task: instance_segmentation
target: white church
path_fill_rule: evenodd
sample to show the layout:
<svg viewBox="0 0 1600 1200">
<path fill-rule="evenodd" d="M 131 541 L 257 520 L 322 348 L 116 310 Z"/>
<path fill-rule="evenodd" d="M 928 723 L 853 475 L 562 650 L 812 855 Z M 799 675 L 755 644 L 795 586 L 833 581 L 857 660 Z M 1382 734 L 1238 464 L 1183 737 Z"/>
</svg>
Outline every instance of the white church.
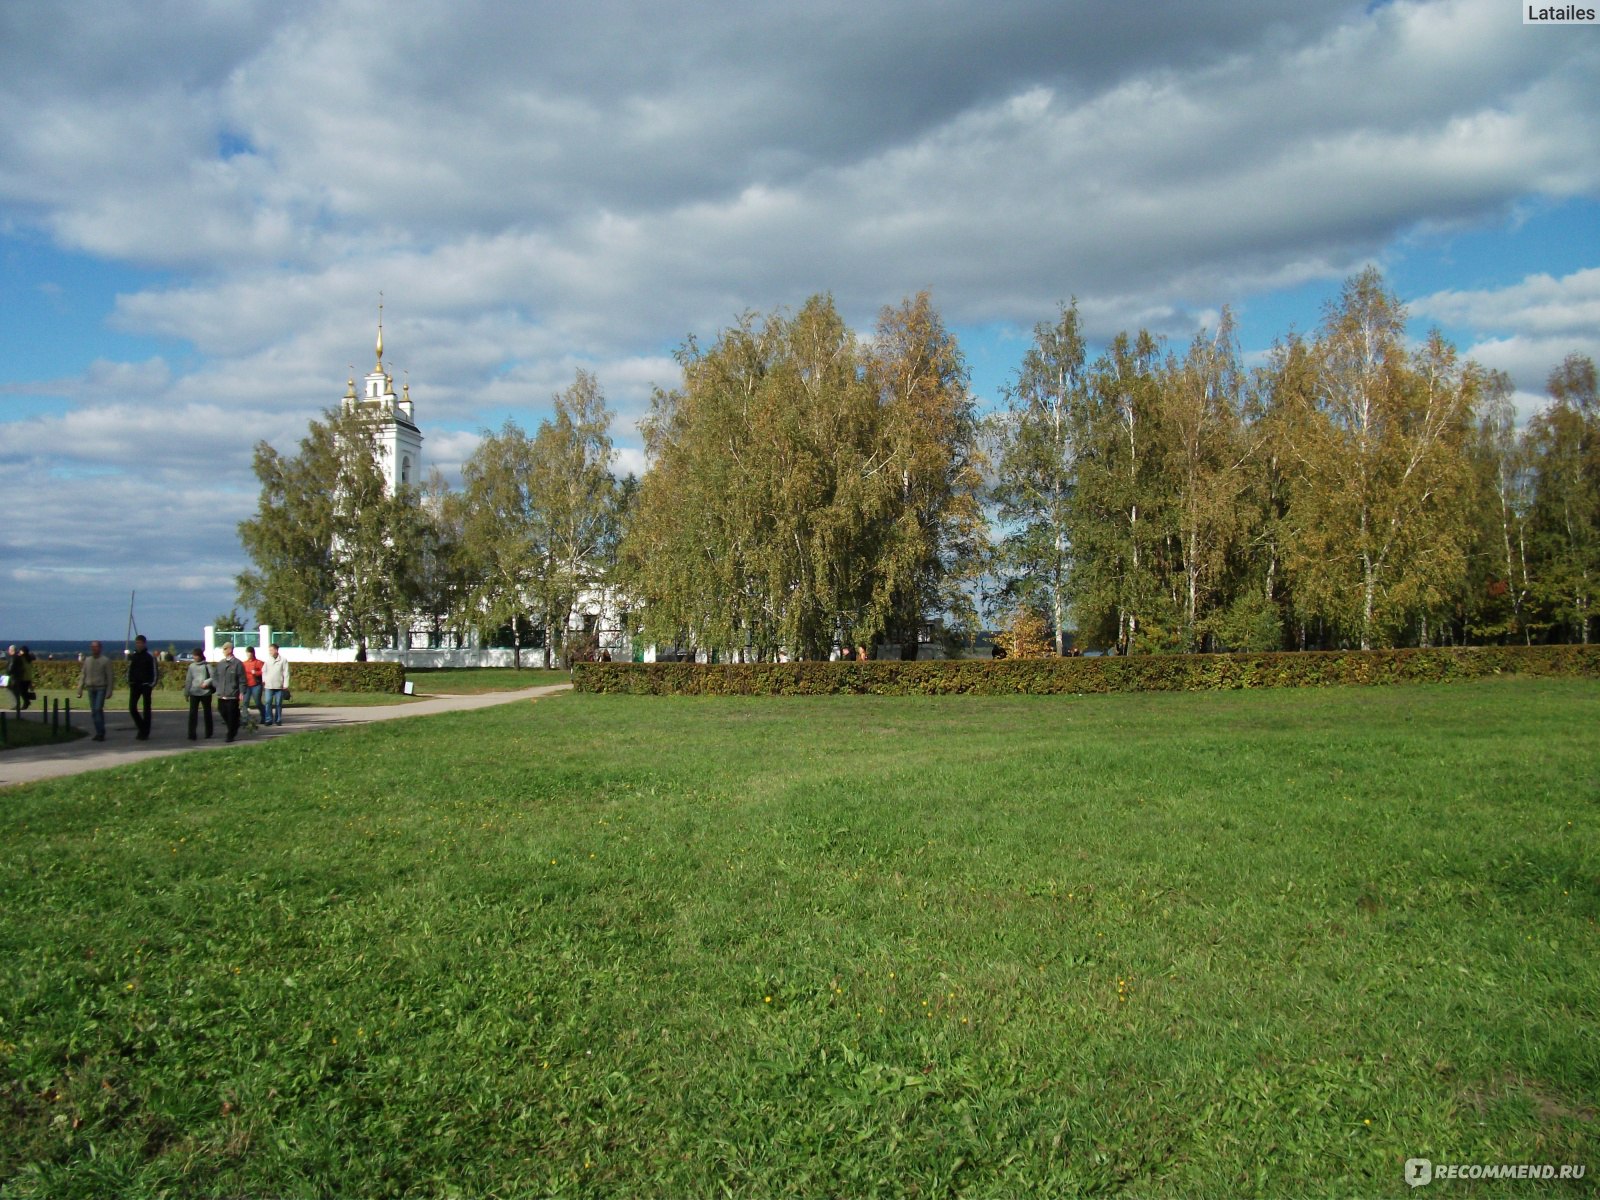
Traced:
<svg viewBox="0 0 1600 1200">
<path fill-rule="evenodd" d="M 346 413 L 357 408 L 369 416 L 374 427 L 386 485 L 392 495 L 401 487 L 419 485 L 423 478 L 422 437 L 407 382 L 397 396 L 393 378 L 384 362 L 382 307 L 380 303 L 374 369 L 366 375 L 358 392 L 355 378 L 350 378 L 340 404 Z M 515 653 L 512 648 L 484 646 L 476 631 L 458 632 L 445 628 L 451 623 L 426 613 L 413 614 L 410 628 L 397 631 L 388 646 L 368 645 L 367 656 L 370 661 L 397 661 L 411 669 L 513 665 Z M 617 661 L 629 661 L 637 652 L 631 632 L 625 629 L 619 605 L 611 591 L 596 588 L 582 592 L 569 621 L 569 632 L 597 635 L 601 649 Z M 238 650 L 253 646 L 259 655 L 276 640 L 284 657 L 292 661 L 354 661 L 358 650 L 354 647 L 292 645 L 295 636 L 264 626 L 236 632 L 205 627 L 205 644 L 210 658 L 223 641 L 231 640 Z M 523 666 L 542 663 L 543 650 L 523 646 Z M 654 658 L 653 647 L 643 657 Z"/>
</svg>

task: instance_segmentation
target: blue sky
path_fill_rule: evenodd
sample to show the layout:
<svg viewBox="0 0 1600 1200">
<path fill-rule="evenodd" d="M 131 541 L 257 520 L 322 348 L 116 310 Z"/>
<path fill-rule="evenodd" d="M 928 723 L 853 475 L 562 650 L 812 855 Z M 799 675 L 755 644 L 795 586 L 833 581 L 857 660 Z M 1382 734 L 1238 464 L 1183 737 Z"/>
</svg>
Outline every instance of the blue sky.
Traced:
<svg viewBox="0 0 1600 1200">
<path fill-rule="evenodd" d="M 259 438 L 285 449 L 370 361 L 379 291 L 385 293 L 386 359 L 411 381 L 428 461 L 453 477 L 481 431 L 511 417 L 532 428 L 579 367 L 595 372 L 613 405 L 620 467 L 642 466 L 636 424 L 653 386 L 676 382 L 671 350 L 690 332 L 707 341 L 745 309 L 768 311 L 825 290 L 863 333 L 881 307 L 925 287 L 961 339 L 980 399 L 997 401 L 1038 323 L 1074 294 L 1093 338 L 1145 325 L 1180 345 L 1231 305 L 1249 354 L 1291 329 L 1312 330 L 1347 275 L 1375 263 L 1412 311 L 1415 336 L 1438 324 L 1463 352 L 1512 375 L 1524 414 L 1539 405 L 1544 377 L 1567 353 L 1600 353 L 1600 27 L 1528 28 L 1510 0 L 1308 5 L 1245 0 L 1178 9 L 1079 3 L 708 4 L 506 5 L 485 0 L 154 1 L 139 8 L 87 0 L 70 5 L 0 8 L 0 479 L 12 516 L 0 531 L 0 640 L 119 636 L 132 587 L 147 632 L 186 640 L 234 600 L 238 522 L 255 507 L 249 450 Z"/>
</svg>

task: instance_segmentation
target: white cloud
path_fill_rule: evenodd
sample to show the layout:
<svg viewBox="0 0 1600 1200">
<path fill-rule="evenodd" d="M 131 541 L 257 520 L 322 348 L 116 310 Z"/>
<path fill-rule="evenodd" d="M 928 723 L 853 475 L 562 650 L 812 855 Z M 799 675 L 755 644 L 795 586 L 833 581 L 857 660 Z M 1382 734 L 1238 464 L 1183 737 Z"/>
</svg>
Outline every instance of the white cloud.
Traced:
<svg viewBox="0 0 1600 1200">
<path fill-rule="evenodd" d="M 240 463 L 248 468 L 251 442 L 229 412 L 217 405 L 134 404 L 115 402 L 71 409 L 60 415 L 39 415 L 6 424 L 8 443 L 20 453 L 58 473 L 77 474 L 86 466 L 136 471 L 147 475 L 163 471 L 186 472 L 196 463 L 208 464 L 213 471 L 236 475 Z"/>
<path fill-rule="evenodd" d="M 1464 354 L 1490 370 L 1504 371 L 1518 385 L 1514 401 L 1520 417 L 1525 418 L 1548 402 L 1545 384 L 1550 374 L 1570 354 L 1581 354 L 1600 362 L 1600 268 L 1586 268 L 1557 278 L 1541 272 L 1505 288 L 1441 291 L 1415 300 L 1408 306 L 1413 317 L 1467 331 L 1472 339 Z"/>
<path fill-rule="evenodd" d="M 619 448 L 612 470 L 619 478 L 630 474 L 641 478 L 647 468 L 647 460 L 642 447 L 629 447 Z"/>
<path fill-rule="evenodd" d="M 1476 330 L 1507 329 L 1542 338 L 1594 338 L 1600 329 L 1600 266 L 1581 270 L 1558 278 L 1543 273 L 1527 277 L 1520 284 L 1498 289 L 1438 292 L 1411 302 L 1411 312 L 1445 324 L 1463 326 Z"/>
<path fill-rule="evenodd" d="M 130 591 L 139 593 L 141 625 L 158 636 L 195 636 L 203 619 L 232 603 L 232 578 L 240 569 L 236 524 L 254 508 L 254 495 L 237 490 L 200 456 L 188 467 L 135 468 L 74 478 L 46 460 L 0 461 L 0 491 L 9 496 L 35 498 L 25 520 L 7 522 L 2 541 L 10 578 L 0 578 L 0 610 L 15 637 L 103 636 L 123 629 Z M 212 581 L 196 591 L 196 578 Z"/>
</svg>

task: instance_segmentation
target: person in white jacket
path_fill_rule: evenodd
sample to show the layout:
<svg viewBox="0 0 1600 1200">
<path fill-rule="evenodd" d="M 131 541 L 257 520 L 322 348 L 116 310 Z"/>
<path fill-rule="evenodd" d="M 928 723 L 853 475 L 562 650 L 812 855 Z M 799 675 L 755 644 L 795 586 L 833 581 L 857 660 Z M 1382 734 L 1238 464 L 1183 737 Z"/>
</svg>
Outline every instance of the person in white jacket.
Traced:
<svg viewBox="0 0 1600 1200">
<path fill-rule="evenodd" d="M 269 645 L 268 657 L 264 663 L 262 681 L 265 689 L 266 713 L 264 724 L 270 726 L 283 724 L 282 715 L 283 703 L 290 690 L 290 663 L 280 655 L 278 644 Z"/>
</svg>

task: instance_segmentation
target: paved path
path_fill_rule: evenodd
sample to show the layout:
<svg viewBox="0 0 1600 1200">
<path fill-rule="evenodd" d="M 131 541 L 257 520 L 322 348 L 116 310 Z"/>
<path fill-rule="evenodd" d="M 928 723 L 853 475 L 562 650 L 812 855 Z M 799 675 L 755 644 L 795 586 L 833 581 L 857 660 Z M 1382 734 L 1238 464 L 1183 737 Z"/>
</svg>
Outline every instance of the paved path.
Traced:
<svg viewBox="0 0 1600 1200">
<path fill-rule="evenodd" d="M 571 684 L 554 684 L 507 692 L 427 697 L 398 705 L 294 708 L 285 711 L 285 725 L 246 733 L 243 728 L 234 744 L 224 743 L 225 731 L 221 719 L 215 719 L 215 737 L 205 740 L 202 725 L 200 741 L 187 741 L 187 710 L 154 711 L 151 738 L 143 743 L 135 739 L 133 722 L 125 707 L 126 692 L 115 693 L 106 711 L 107 740 L 99 743 L 88 736 L 68 742 L 0 752 L 0 786 L 26 783 L 188 752 L 231 749 L 300 732 L 528 701 L 570 690 Z M 76 728 L 90 728 L 87 706 L 74 708 L 73 721 Z"/>
</svg>

